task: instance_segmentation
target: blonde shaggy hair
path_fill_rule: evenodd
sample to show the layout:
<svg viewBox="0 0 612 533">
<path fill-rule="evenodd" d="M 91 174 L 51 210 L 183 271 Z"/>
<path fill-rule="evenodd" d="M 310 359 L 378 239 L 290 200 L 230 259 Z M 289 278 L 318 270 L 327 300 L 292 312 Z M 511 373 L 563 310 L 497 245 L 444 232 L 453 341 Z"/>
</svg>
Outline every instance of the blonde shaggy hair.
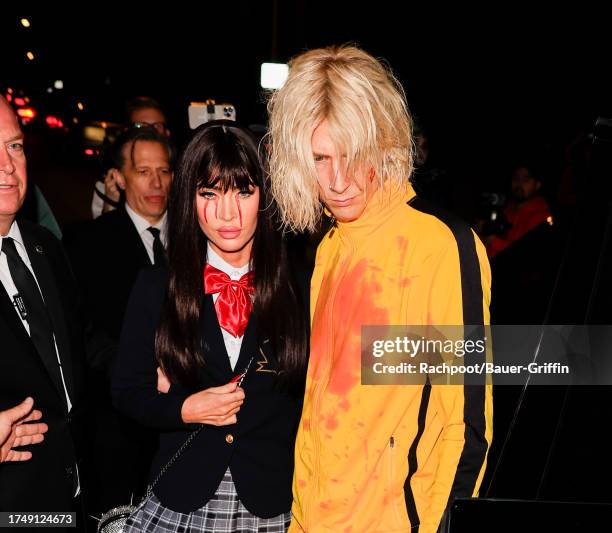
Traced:
<svg viewBox="0 0 612 533">
<path fill-rule="evenodd" d="M 403 88 L 388 67 L 357 47 L 348 45 L 316 49 L 300 54 L 291 61 L 288 79 L 283 87 L 272 94 L 268 101 L 269 129 L 267 141 L 271 146 L 270 162 L 271 190 L 279 207 L 283 228 L 295 231 L 314 231 L 320 221 L 323 207 L 319 199 L 317 176 L 312 153 L 311 140 L 314 129 L 324 120 L 328 120 L 329 130 L 338 154 L 347 155 L 349 176 L 355 169 L 372 167 L 381 184 L 388 180 L 394 181 L 399 188 L 405 187 L 413 170 L 413 147 L 412 124 Z"/>
</svg>

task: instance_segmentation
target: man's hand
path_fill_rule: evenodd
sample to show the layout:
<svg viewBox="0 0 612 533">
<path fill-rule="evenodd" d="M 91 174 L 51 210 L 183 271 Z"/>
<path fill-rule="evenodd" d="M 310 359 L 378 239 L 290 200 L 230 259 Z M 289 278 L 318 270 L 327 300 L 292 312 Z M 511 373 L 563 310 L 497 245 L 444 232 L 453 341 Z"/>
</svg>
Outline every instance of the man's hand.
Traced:
<svg viewBox="0 0 612 533">
<path fill-rule="evenodd" d="M 118 202 L 120 198 L 120 190 L 125 188 L 125 182 L 123 177 L 117 169 L 111 168 L 113 169 L 108 170 L 104 179 L 104 194 L 112 200 Z M 103 204 L 103 213 L 114 209 L 114 206 L 106 202 Z"/>
<path fill-rule="evenodd" d="M 157 391 L 160 393 L 168 393 L 170 388 L 171 384 L 169 380 L 161 368 L 157 367 Z"/>
<path fill-rule="evenodd" d="M 43 442 L 44 434 L 48 430 L 48 426 L 44 423 L 27 423 L 42 419 L 42 413 L 37 410 L 33 410 L 34 400 L 28 397 L 20 404 L 10 409 L 4 411 L 0 411 L 0 462 L 13 461 L 22 461 L 29 460 L 32 455 L 30 451 L 17 451 L 12 448 Z"/>
<path fill-rule="evenodd" d="M 182 418 L 185 423 L 198 423 L 219 426 L 231 425 L 237 423 L 237 418 L 236 414 L 239 410 L 244 400 L 245 396 L 243 389 L 239 388 L 237 383 L 229 383 L 222 386 L 209 388 L 189 396 L 183 403 L 181 411 Z"/>
</svg>

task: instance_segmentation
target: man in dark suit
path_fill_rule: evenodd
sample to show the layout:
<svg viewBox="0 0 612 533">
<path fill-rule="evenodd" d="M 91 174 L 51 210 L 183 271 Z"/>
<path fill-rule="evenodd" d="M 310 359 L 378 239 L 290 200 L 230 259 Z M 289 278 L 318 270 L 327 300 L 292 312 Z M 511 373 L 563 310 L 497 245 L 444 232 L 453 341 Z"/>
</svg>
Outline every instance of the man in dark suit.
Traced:
<svg viewBox="0 0 612 533">
<path fill-rule="evenodd" d="M 122 134 L 111 148 L 110 158 L 113 168 L 114 178 L 124 192 L 125 203 L 117 209 L 104 214 L 64 240 L 95 325 L 105 331 L 114 341 L 118 341 L 129 296 L 138 272 L 145 266 L 165 264 L 166 220 L 167 197 L 172 177 L 172 151 L 167 138 L 152 128 L 134 128 Z M 110 365 L 92 376 L 92 386 L 96 400 L 96 418 L 91 430 L 93 434 L 93 455 L 92 474 L 95 490 L 92 501 L 95 512 L 102 512 L 111 507 L 127 503 L 133 495 L 136 499 L 144 490 L 150 462 L 157 438 L 117 412 L 112 406 L 109 387 Z"/>
<path fill-rule="evenodd" d="M 0 95 L 0 346 L 0 410 L 9 409 L 31 396 L 37 409 L 43 413 L 43 421 L 48 428 L 44 440 L 34 448 L 29 461 L 0 464 L 0 511 L 77 511 L 81 508 L 79 496 L 83 487 L 83 474 L 80 468 L 80 428 L 84 413 L 84 381 L 85 353 L 91 354 L 91 364 L 95 365 L 110 354 L 110 346 L 102 344 L 83 327 L 77 291 L 66 256 L 59 242 L 47 229 L 24 220 L 15 220 L 23 203 L 27 187 L 26 160 L 21 129 L 11 106 Z"/>
<path fill-rule="evenodd" d="M 140 96 L 131 99 L 126 103 L 125 110 L 125 125 L 126 129 L 133 128 L 153 128 L 160 134 L 170 139 L 170 131 L 167 125 L 166 113 L 160 103 L 151 97 L 144 96 Z M 120 199 L 120 194 L 121 188 L 116 179 L 116 174 L 107 168 L 104 177 L 104 182 L 100 181 L 96 182 L 92 203 L 92 212 L 93 218 L 99 217 L 103 213 L 115 209 L 117 203 Z M 112 203 L 106 201 L 111 199 Z"/>
<path fill-rule="evenodd" d="M 95 323 L 101 327 L 115 340 L 119 338 L 124 312 L 130 292 L 139 271 L 143 267 L 165 262 L 167 196 L 172 178 L 172 151 L 168 139 L 152 128 L 133 128 L 120 136 L 110 150 L 111 171 L 124 195 L 125 200 L 122 206 L 101 216 L 76 233 L 67 236 L 65 242 L 78 279 L 91 309 Z"/>
</svg>

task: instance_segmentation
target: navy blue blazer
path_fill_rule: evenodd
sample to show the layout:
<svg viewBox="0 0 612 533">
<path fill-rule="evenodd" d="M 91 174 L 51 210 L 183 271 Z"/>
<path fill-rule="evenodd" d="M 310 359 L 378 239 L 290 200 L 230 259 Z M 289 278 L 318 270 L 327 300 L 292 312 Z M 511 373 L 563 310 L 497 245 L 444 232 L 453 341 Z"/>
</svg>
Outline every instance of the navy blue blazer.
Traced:
<svg viewBox="0 0 612 533">
<path fill-rule="evenodd" d="M 222 427 L 206 426 L 177 461 L 166 472 L 153 491 L 165 507 L 187 514 L 201 507 L 213 496 L 229 465 L 240 500 L 249 511 L 264 519 L 289 511 L 291 507 L 294 443 L 302 406 L 302 396 L 289 393 L 278 387 L 276 360 L 266 340 L 258 337 L 256 320 L 250 317 L 235 370 L 231 369 L 211 295 L 203 296 L 201 319 L 202 342 L 205 367 L 200 371 L 198 388 L 192 391 L 174 384 L 166 395 L 158 393 L 154 342 L 155 332 L 166 291 L 167 271 L 153 267 L 142 271 L 138 278 L 129 301 L 122 333 L 118 358 L 112 381 L 113 400 L 118 409 L 143 424 L 160 429 L 160 445 L 152 466 L 151 479 L 155 478 L 160 470 L 179 448 L 194 428 L 182 422 L 181 407 L 188 395 L 203 389 L 228 383 L 233 376 L 245 368 L 250 358 L 254 359 L 243 385 L 245 400 L 238 414 L 238 424 Z"/>
</svg>

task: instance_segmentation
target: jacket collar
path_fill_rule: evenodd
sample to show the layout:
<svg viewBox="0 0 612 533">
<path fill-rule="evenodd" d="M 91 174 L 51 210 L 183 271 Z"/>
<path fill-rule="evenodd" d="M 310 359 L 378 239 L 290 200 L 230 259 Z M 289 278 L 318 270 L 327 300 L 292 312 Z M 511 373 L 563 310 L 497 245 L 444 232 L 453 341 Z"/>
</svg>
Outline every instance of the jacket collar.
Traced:
<svg viewBox="0 0 612 533">
<path fill-rule="evenodd" d="M 336 222 L 336 227 L 340 236 L 343 240 L 347 240 L 357 245 L 361 239 L 370 235 L 378 230 L 386 224 L 395 214 L 400 209 L 416 194 L 410 183 L 403 185 L 398 185 L 387 180 L 371 197 L 363 213 L 358 219 L 350 222 Z"/>
</svg>

